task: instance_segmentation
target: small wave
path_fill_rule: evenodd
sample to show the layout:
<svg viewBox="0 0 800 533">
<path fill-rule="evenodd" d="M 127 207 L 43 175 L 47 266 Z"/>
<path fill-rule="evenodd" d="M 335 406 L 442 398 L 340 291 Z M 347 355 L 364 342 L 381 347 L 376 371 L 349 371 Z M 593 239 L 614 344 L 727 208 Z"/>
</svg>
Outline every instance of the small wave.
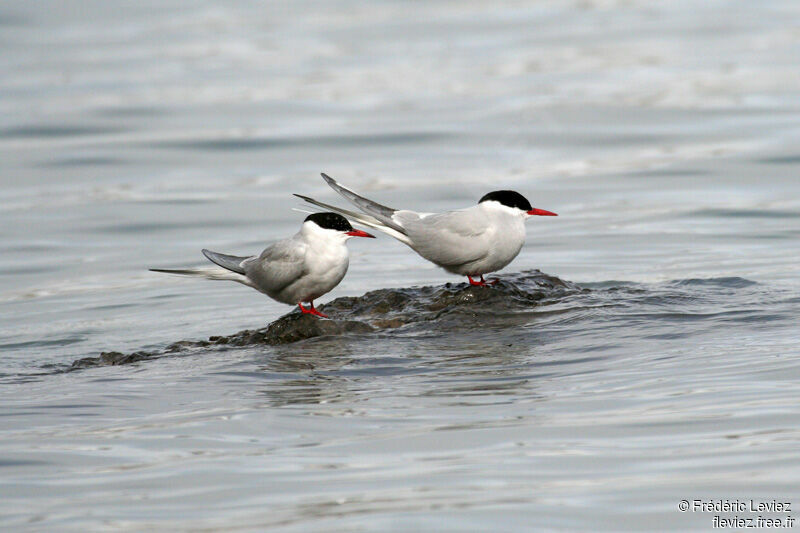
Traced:
<svg viewBox="0 0 800 533">
<path fill-rule="evenodd" d="M 739 277 L 720 277 L 718 278 L 694 278 L 679 280 L 672 282 L 675 286 L 711 286 L 731 288 L 742 288 L 757 285 L 757 282 Z"/>
<path fill-rule="evenodd" d="M 72 167 L 77 168 L 107 166 L 120 166 L 128 162 L 120 158 L 101 156 L 75 156 L 73 157 L 59 158 L 43 162 L 41 166 L 49 168 L 68 168 Z"/>
<path fill-rule="evenodd" d="M 67 337 L 63 338 L 51 339 L 45 340 L 27 341 L 21 342 L 0 344 L 0 350 L 7 349 L 35 348 L 40 347 L 61 347 L 81 342 L 86 340 L 85 337 Z"/>
<path fill-rule="evenodd" d="M 800 217 L 800 211 L 772 209 L 734 208 L 709 208 L 697 210 L 689 214 L 691 216 L 713 218 L 796 218 Z"/>
<path fill-rule="evenodd" d="M 147 144 L 155 148 L 187 149 L 205 152 L 215 150 L 223 151 L 240 150 L 264 150 L 308 147 L 313 148 L 341 148 L 353 146 L 375 145 L 422 144 L 445 138 L 448 134 L 433 132 L 409 132 L 407 133 L 381 133 L 361 135 L 337 135 L 293 137 L 271 137 L 251 136 L 163 141 Z"/>
<path fill-rule="evenodd" d="M 766 158 L 757 159 L 756 162 L 761 164 L 782 165 L 795 165 L 800 164 L 800 155 L 788 155 L 784 156 L 778 156 Z"/>
<path fill-rule="evenodd" d="M 52 125 L 26 125 L 8 128 L 0 130 L 0 137 L 11 138 L 46 138 L 44 139 L 82 136 L 99 135 L 114 133 L 118 133 L 126 130 L 124 128 L 98 125 L 94 126 L 80 125 L 54 124 Z"/>
</svg>

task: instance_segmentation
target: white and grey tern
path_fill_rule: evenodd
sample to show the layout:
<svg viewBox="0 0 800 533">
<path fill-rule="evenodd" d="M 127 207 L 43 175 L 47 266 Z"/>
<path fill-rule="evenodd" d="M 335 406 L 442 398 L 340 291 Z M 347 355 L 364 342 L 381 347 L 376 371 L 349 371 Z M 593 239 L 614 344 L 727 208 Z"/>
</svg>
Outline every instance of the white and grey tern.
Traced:
<svg viewBox="0 0 800 533">
<path fill-rule="evenodd" d="M 149 269 L 155 272 L 203 277 L 207 279 L 234 281 L 253 288 L 279 302 L 299 306 L 302 313 L 328 318 L 315 308 L 313 301 L 335 288 L 344 278 L 349 266 L 349 254 L 345 242 L 352 237 L 375 237 L 367 232 L 354 229 L 346 218 L 336 213 L 324 212 L 309 215 L 302 224 L 300 231 L 290 238 L 278 241 L 267 248 L 259 255 L 249 256 L 234 256 L 203 249 L 202 253 L 221 269 Z M 303 306 L 304 301 L 309 304 L 308 308 Z"/>
<path fill-rule="evenodd" d="M 345 187 L 323 172 L 322 177 L 330 187 L 362 211 L 360 213 L 328 204 L 303 195 L 295 194 L 312 205 L 340 213 L 358 223 L 382 231 L 408 246 L 424 258 L 452 273 L 467 276 L 470 284 L 482 286 L 497 284 L 497 280 L 485 281 L 483 275 L 503 269 L 518 255 L 524 243 L 526 233 L 525 221 L 532 216 L 557 216 L 556 213 L 532 207 L 529 201 L 518 192 L 507 190 L 493 191 L 483 196 L 475 206 L 441 213 L 421 213 L 415 211 L 391 208 L 366 198 Z"/>
</svg>

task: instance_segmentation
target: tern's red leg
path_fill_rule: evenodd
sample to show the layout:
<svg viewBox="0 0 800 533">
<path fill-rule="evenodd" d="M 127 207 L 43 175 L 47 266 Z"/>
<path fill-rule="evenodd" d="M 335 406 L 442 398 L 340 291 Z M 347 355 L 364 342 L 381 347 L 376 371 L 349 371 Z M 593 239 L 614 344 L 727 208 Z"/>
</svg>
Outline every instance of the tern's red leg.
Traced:
<svg viewBox="0 0 800 533">
<path fill-rule="evenodd" d="M 473 280 L 471 276 L 467 276 L 469 281 L 470 285 L 475 286 L 483 286 L 483 287 L 496 285 L 499 281 L 498 279 L 494 279 L 488 282 L 484 280 L 483 274 L 481 275 L 479 281 Z"/>
<path fill-rule="evenodd" d="M 468 275 L 469 284 L 472 286 L 486 286 L 486 284 L 483 280 L 479 281 L 473 280 L 471 276 Z"/>
<path fill-rule="evenodd" d="M 311 308 L 310 313 L 320 317 L 327 318 L 328 318 L 328 316 L 322 313 L 314 307 L 313 300 L 309 303 L 311 304 Z"/>
<path fill-rule="evenodd" d="M 488 285 L 484 280 L 482 275 L 480 281 L 473 280 L 471 276 L 467 275 L 470 285 L 475 286 L 488 286 Z"/>
<path fill-rule="evenodd" d="M 325 318 L 329 317 L 317 310 L 314 306 L 313 301 L 309 302 L 311 304 L 309 309 L 303 307 L 302 302 L 298 302 L 298 306 L 303 314 L 309 314 Z"/>
</svg>

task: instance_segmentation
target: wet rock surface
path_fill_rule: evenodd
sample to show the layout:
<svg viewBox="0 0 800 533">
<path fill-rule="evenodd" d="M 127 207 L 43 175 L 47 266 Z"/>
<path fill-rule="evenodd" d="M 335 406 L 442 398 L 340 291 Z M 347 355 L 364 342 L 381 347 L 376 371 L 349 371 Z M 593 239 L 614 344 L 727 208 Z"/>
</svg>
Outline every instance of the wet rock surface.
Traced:
<svg viewBox="0 0 800 533">
<path fill-rule="evenodd" d="M 532 307 L 556 300 L 566 295 L 584 291 L 574 284 L 536 270 L 505 276 L 493 287 L 470 286 L 466 283 L 449 283 L 439 286 L 382 289 L 369 292 L 357 297 L 340 297 L 318 308 L 331 318 L 322 319 L 295 311 L 279 318 L 264 328 L 253 330 L 244 330 L 228 336 L 212 336 L 207 340 L 185 340 L 176 342 L 159 351 L 137 351 L 128 354 L 114 351 L 103 352 L 98 356 L 75 360 L 66 371 L 102 366 L 124 365 L 215 346 L 283 345 L 325 336 L 355 336 L 386 330 L 403 330 L 424 328 L 437 329 L 447 327 L 469 328 L 476 326 L 484 327 L 506 320 L 510 314 L 517 314 Z"/>
</svg>

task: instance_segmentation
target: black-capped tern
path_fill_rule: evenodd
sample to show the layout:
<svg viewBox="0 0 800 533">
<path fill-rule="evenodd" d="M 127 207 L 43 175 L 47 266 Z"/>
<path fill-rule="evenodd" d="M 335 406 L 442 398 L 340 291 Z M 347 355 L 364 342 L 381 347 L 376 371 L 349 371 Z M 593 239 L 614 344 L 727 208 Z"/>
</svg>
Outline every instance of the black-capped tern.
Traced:
<svg viewBox="0 0 800 533">
<path fill-rule="evenodd" d="M 266 248 L 260 255 L 248 256 L 234 256 L 202 249 L 204 256 L 223 269 L 149 269 L 155 272 L 195 276 L 216 280 L 231 280 L 253 288 L 280 302 L 299 306 L 302 313 L 328 318 L 315 308 L 313 301 L 330 291 L 339 284 L 346 274 L 349 264 L 349 254 L 345 242 L 352 237 L 375 237 L 367 232 L 354 229 L 346 218 L 337 213 L 326 212 L 309 215 L 302 225 L 300 231 L 290 238 L 279 241 Z M 303 307 L 303 302 L 310 303 L 310 308 Z"/>
<path fill-rule="evenodd" d="M 532 207 L 529 201 L 518 192 L 507 190 L 494 191 L 483 196 L 475 206 L 443 213 L 419 213 L 414 211 L 394 209 L 368 199 L 345 187 L 323 172 L 322 176 L 329 186 L 364 213 L 359 213 L 324 203 L 303 195 L 295 195 L 313 205 L 340 213 L 361 224 L 382 231 L 407 245 L 424 258 L 452 273 L 467 276 L 471 285 L 487 286 L 496 284 L 498 280 L 484 281 L 484 275 L 504 268 L 517 256 L 523 245 L 525 237 L 525 220 L 531 216 L 557 216 L 556 213 Z"/>
</svg>

